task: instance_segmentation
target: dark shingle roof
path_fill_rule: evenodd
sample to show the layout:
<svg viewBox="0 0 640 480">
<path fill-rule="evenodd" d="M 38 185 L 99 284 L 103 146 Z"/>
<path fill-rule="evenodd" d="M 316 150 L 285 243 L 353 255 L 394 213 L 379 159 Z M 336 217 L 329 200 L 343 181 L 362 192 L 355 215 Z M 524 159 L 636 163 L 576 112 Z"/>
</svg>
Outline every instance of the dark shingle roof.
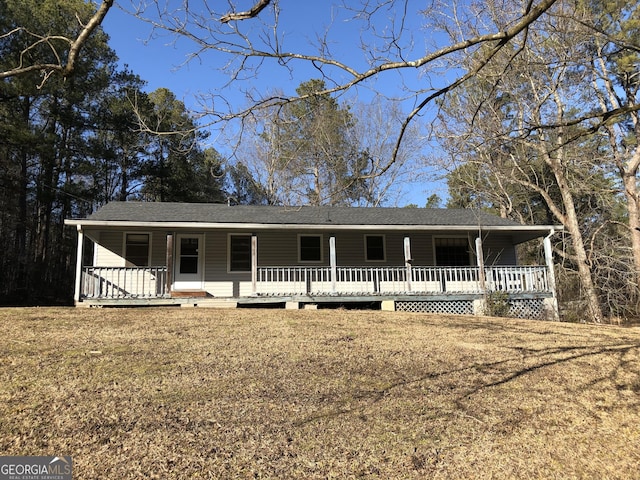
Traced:
<svg viewBox="0 0 640 480">
<path fill-rule="evenodd" d="M 209 204 L 158 202 L 110 202 L 86 219 L 92 221 L 163 222 L 177 222 L 259 224 L 278 225 L 286 224 L 299 225 L 368 225 L 477 226 L 494 226 L 517 227 L 518 223 L 476 210 L 466 209 L 389 208 L 307 206 L 301 207 L 267 206 L 228 206 L 224 204 Z"/>
</svg>

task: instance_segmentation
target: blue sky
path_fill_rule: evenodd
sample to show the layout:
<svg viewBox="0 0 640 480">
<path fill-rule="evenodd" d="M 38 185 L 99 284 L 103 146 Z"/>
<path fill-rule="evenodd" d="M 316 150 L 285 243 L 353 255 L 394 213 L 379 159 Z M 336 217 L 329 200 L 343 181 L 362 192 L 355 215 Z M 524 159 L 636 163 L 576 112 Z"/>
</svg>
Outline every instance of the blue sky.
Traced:
<svg viewBox="0 0 640 480">
<path fill-rule="evenodd" d="M 293 64 L 293 73 L 277 65 L 264 65 L 256 78 L 226 87 L 228 76 L 219 68 L 228 60 L 218 53 L 210 51 L 204 54 L 199 61 L 193 60 L 184 65 L 189 53 L 195 50 L 194 45 L 183 39 L 175 42 L 173 37 L 167 35 L 150 39 L 151 29 L 150 25 L 124 12 L 117 5 L 109 12 L 102 26 L 110 37 L 110 44 L 118 56 L 122 65 L 127 64 L 132 71 L 148 82 L 147 90 L 152 91 L 161 87 L 167 87 L 190 108 L 198 110 L 197 95 L 210 93 L 220 96 L 237 108 L 247 105 L 243 90 L 253 88 L 261 92 L 278 87 L 286 93 L 294 93 L 295 89 L 301 82 L 318 77 L 317 72 L 308 64 Z M 360 33 L 353 23 L 333 17 L 337 11 L 330 8 L 330 1 L 313 1 L 281 0 L 280 28 L 285 37 L 285 51 L 304 48 L 331 23 L 332 30 L 332 55 L 363 70 L 367 61 L 359 47 Z M 424 80 L 416 70 L 406 73 L 390 72 L 377 78 L 368 86 L 346 94 L 349 99 L 356 95 L 359 101 L 366 101 L 374 90 L 390 97 L 402 96 L 401 86 L 404 81 L 413 88 L 419 88 Z M 411 187 L 402 203 L 415 203 L 422 207 L 428 196 L 435 192 L 442 197 L 446 196 L 443 186 L 431 184 Z M 407 39 L 407 45 L 414 49 L 413 56 L 419 56 L 427 47 L 424 33 L 416 16 L 409 15 L 407 21 L 412 37 Z M 404 104 L 405 112 L 412 108 L 414 99 Z M 213 5 L 227 5 L 219 0 L 210 0 Z M 129 5 L 129 0 L 122 0 L 121 5 L 126 9 Z M 379 24 L 372 27 L 382 31 L 386 25 Z M 224 154 L 224 147 L 220 145 L 213 146 Z M 395 12 L 387 12 L 387 16 L 392 16 Z"/>
</svg>

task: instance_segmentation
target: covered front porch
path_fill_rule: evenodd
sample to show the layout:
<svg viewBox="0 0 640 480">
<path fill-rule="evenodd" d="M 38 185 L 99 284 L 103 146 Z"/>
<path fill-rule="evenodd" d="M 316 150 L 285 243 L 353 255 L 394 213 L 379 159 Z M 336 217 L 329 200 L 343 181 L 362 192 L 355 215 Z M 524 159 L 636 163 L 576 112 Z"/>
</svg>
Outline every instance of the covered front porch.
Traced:
<svg viewBox="0 0 640 480">
<path fill-rule="evenodd" d="M 172 294 L 167 283 L 169 270 L 163 266 L 146 268 L 132 267 L 84 267 L 82 271 L 81 291 L 82 301 L 86 306 L 152 306 L 168 305 L 228 308 L 235 307 L 282 305 L 287 308 L 314 308 L 341 305 L 366 305 L 389 310 L 432 313 L 463 314 L 482 314 L 488 312 L 487 302 L 497 291 L 506 296 L 509 316 L 525 318 L 555 318 L 557 310 L 552 280 L 546 266 L 450 267 L 339 267 L 333 269 L 325 267 L 257 267 L 255 274 L 254 290 L 250 295 L 236 298 L 217 298 L 199 294 L 199 292 Z"/>
</svg>

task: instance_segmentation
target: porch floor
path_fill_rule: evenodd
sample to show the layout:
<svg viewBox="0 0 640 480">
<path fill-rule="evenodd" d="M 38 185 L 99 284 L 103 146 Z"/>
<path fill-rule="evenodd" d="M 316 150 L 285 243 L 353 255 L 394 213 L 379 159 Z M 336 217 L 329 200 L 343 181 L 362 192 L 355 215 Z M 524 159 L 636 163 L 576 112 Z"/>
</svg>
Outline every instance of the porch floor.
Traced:
<svg viewBox="0 0 640 480">
<path fill-rule="evenodd" d="M 292 295 L 264 295 L 240 297 L 215 297 L 189 296 L 184 295 L 173 297 L 139 298 L 134 297 L 116 298 L 86 298 L 75 305 L 81 307 L 136 307 L 147 306 L 151 307 L 170 306 L 210 306 L 222 308 L 233 308 L 245 306 L 258 306 L 262 305 L 266 307 L 291 302 L 297 302 L 301 304 L 369 303 L 386 301 L 437 302 L 472 301 L 484 297 L 479 293 L 445 293 L 436 292 L 428 293 L 387 294 L 331 295 L 324 294 Z M 529 300 L 551 298 L 553 294 L 537 292 L 538 293 L 510 293 L 509 298 L 515 300 Z"/>
</svg>

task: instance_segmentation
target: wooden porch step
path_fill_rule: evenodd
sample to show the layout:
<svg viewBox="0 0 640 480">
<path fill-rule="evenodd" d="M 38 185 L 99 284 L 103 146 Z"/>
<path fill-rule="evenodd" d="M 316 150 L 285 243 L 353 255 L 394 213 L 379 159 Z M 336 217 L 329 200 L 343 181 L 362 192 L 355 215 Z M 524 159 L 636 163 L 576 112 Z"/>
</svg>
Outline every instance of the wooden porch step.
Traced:
<svg viewBox="0 0 640 480">
<path fill-rule="evenodd" d="M 199 301 L 195 302 L 195 306 L 199 308 L 230 309 L 237 308 L 237 301 L 234 299 L 206 299 L 208 300 Z"/>
<path fill-rule="evenodd" d="M 202 298 L 207 296 L 207 291 L 196 290 L 190 291 L 184 290 L 179 291 L 171 291 L 171 298 Z"/>
</svg>

